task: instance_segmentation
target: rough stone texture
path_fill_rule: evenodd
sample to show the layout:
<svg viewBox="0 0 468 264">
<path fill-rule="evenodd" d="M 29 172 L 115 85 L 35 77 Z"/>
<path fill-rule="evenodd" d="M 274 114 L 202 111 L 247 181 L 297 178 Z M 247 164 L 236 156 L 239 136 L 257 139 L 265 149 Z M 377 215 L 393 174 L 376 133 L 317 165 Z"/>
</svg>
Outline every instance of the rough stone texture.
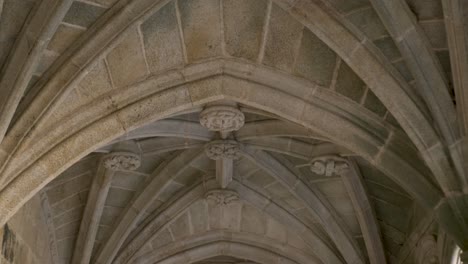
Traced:
<svg viewBox="0 0 468 264">
<path fill-rule="evenodd" d="M 317 37 L 307 30 L 304 30 L 300 49 L 298 55 L 296 65 L 296 71 L 301 75 L 310 80 L 315 82 L 321 86 L 328 87 L 331 83 L 336 62 L 336 54 Z"/>
<path fill-rule="evenodd" d="M 117 1 L 113 0 L 57 1 L 72 6 L 63 12 L 63 19 L 52 19 L 46 28 L 28 23 L 27 16 L 49 14 L 33 7 L 35 1 L 0 0 L 0 65 L 16 50 L 20 59 L 9 64 L 18 75 L 0 73 L 0 80 L 27 91 L 19 106 L 12 102 L 13 119 L 5 124 L 7 134 L 0 136 L 0 220 L 9 224 L 0 231 L 0 238 L 5 240 L 0 256 L 0 263 L 44 263 L 59 264 L 88 262 L 100 264 L 122 263 L 177 263 L 219 264 L 286 263 L 418 264 L 433 261 L 434 243 L 453 247 L 440 235 L 448 231 L 464 248 L 463 223 L 452 216 L 466 211 L 462 193 L 468 188 L 463 177 L 464 160 L 456 155 L 462 144 L 462 134 L 449 147 L 440 137 L 440 130 L 424 94 L 429 89 L 418 89 L 412 59 L 421 53 L 409 54 L 401 44 L 427 43 L 429 52 L 418 60 L 421 70 L 432 53 L 443 69 L 440 74 L 450 82 L 460 68 L 454 61 L 454 27 L 441 8 L 450 0 L 396 0 L 391 4 L 406 3 L 421 32 L 414 33 L 411 28 L 396 37 L 382 23 L 379 1 L 229 0 Z M 128 167 L 106 166 L 113 174 L 107 193 L 89 187 L 98 179 L 100 159 L 122 143 L 133 143 L 140 164 Z M 344 170 L 327 170 L 328 164 L 310 171 L 317 157 L 332 157 L 356 159 L 368 196 L 352 196 L 340 176 Z M 237 158 L 226 166 L 221 166 L 203 151 L 207 143 L 222 139 L 236 143 L 236 154 L 223 158 Z M 242 122 L 217 118 L 218 130 L 200 120 L 202 111 L 218 105 L 235 106 L 242 114 Z M 454 197 L 443 188 L 446 179 L 435 178 L 436 168 L 444 172 L 459 169 L 455 176 L 460 189 Z M 42 36 L 43 49 L 36 49 L 32 32 Z M 229 175 L 221 191 L 215 175 Z M 399 12 L 393 21 L 397 26 L 406 21 Z M 37 59 L 37 67 L 23 68 L 22 62 L 29 63 Z M 31 196 L 31 200 L 12 218 L 13 213 Z M 22 31 L 25 41 L 13 46 Z M 368 247 L 374 240 L 384 248 Z M 0 86 L 0 97 L 9 93 Z M 360 197 L 369 203 L 355 201 L 351 198 Z M 428 233 L 435 241 L 425 243 Z M 374 252 L 387 258 L 376 260 Z M 247 150 L 259 155 L 244 156 Z M 458 103 L 459 94 L 451 98 Z"/>
<path fill-rule="evenodd" d="M 221 30 L 222 26 L 221 21 L 221 12 L 220 1 L 216 0 L 179 0 L 179 5 L 184 39 L 187 50 L 187 55 L 190 62 L 222 54 L 222 39 Z"/>
<path fill-rule="evenodd" d="M 79 1 L 75 1 L 68 12 L 64 19 L 64 22 L 75 25 L 87 28 L 91 26 L 93 22 L 97 20 L 97 18 L 103 14 L 105 10 L 104 8 L 98 7 L 94 5 L 90 5 Z"/>
<path fill-rule="evenodd" d="M 114 84 L 117 87 L 125 86 L 143 78 L 147 73 L 147 68 L 144 57 L 139 35 L 137 31 L 133 30 L 108 56 L 107 59 Z"/>
<path fill-rule="evenodd" d="M 265 25 L 268 8 L 267 9 L 268 1 L 264 0 L 257 1 L 243 0 L 229 0 L 227 1 L 223 1 L 224 23 L 224 30 L 226 46 L 226 52 L 232 56 L 236 57 L 240 57 L 255 61 L 258 58 L 263 38 L 263 30 Z"/>
<path fill-rule="evenodd" d="M 336 91 L 341 94 L 357 102 L 360 102 L 364 94 L 365 88 L 365 84 L 353 71 L 346 63 L 342 63 L 338 72 L 338 76 L 336 84 Z"/>
<path fill-rule="evenodd" d="M 288 14 L 277 6 L 273 5 L 270 16 L 269 29 L 266 40 L 264 57 L 263 62 L 266 65 L 274 67 L 284 71 L 291 71 L 296 57 L 298 47 L 299 47 L 302 36 L 303 26 L 295 20 L 291 18 Z"/>
<path fill-rule="evenodd" d="M 177 20 L 175 3 L 169 3 L 158 12 L 156 13 L 141 25 L 141 30 L 143 38 L 148 65 L 152 73 L 156 73 L 165 69 L 171 68 L 182 65 L 184 62 L 184 57 L 182 49 L 182 41 L 180 38 L 180 34 Z"/>
</svg>

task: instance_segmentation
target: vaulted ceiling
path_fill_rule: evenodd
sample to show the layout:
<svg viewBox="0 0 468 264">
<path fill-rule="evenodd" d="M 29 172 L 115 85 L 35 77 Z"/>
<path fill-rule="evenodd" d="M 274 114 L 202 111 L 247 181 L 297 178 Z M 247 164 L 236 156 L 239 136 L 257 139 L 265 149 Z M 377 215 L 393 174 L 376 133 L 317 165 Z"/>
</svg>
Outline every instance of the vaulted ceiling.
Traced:
<svg viewBox="0 0 468 264">
<path fill-rule="evenodd" d="M 0 0 L 0 225 L 4 224 L 34 195 L 41 197 L 50 235 L 50 250 L 54 263 L 193 263 L 197 264 L 342 263 L 428 263 L 433 260 L 437 240 L 443 234 L 468 251 L 468 218 L 465 129 L 467 125 L 468 62 L 465 21 L 468 14 L 468 4 L 460 0 L 137 0 Z M 430 238 L 428 243 L 420 243 L 422 237 Z"/>
</svg>

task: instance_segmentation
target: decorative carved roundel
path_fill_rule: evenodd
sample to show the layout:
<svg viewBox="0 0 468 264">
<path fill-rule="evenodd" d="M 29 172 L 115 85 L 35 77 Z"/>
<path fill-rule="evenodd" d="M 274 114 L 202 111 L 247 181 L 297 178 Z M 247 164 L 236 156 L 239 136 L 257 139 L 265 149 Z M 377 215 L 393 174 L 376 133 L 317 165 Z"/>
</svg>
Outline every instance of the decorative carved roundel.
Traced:
<svg viewBox="0 0 468 264">
<path fill-rule="evenodd" d="M 346 171 L 349 167 L 349 166 L 345 161 L 337 160 L 336 160 L 332 158 L 326 158 L 328 159 L 323 159 L 313 160 L 310 167 L 310 170 L 316 174 L 321 176 L 325 176 L 329 177 L 335 175 L 340 175 Z"/>
<path fill-rule="evenodd" d="M 211 159 L 216 160 L 223 159 L 231 159 L 235 160 L 239 158 L 240 156 L 240 147 L 238 142 L 233 140 L 215 140 L 205 145 L 205 152 L 207 156 Z"/>
<path fill-rule="evenodd" d="M 211 201 L 218 205 L 228 205 L 234 202 L 240 201 L 239 200 L 239 195 L 237 192 L 230 190 L 226 190 L 222 189 L 224 190 L 212 190 L 208 192 L 205 194 L 205 198 L 209 201 Z"/>
<path fill-rule="evenodd" d="M 200 122 L 202 126 L 206 127 L 209 131 L 229 132 L 236 131 L 240 129 L 244 125 L 245 121 L 245 117 L 243 113 L 235 107 L 227 106 L 214 106 L 206 109 L 200 113 Z"/>
<path fill-rule="evenodd" d="M 116 171 L 121 170 L 135 170 L 139 168 L 141 164 L 141 160 L 139 155 L 129 152 L 115 152 L 108 154 L 104 159 L 104 167 L 110 170 Z"/>
</svg>

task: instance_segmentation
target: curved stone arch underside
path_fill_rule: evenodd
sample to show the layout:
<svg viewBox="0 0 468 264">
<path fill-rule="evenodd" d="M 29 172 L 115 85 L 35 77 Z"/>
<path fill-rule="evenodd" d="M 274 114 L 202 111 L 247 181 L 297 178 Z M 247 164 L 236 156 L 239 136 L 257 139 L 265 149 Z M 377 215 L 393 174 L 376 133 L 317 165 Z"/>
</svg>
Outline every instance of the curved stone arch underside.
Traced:
<svg viewBox="0 0 468 264">
<path fill-rule="evenodd" d="M 359 104 L 327 88 L 329 86 L 305 74 L 294 74 L 294 69 L 276 65 L 258 65 L 257 58 L 234 58 L 221 49 L 219 53 L 198 57 L 191 57 L 191 49 L 187 46 L 181 48 L 184 62 L 180 66 L 150 70 L 151 61 L 144 60 L 143 74 L 132 80 L 119 83 L 114 80 L 105 80 L 113 70 L 106 68 L 113 56 L 126 56 L 119 47 L 141 48 L 142 42 L 131 43 L 137 38 L 131 38 L 132 34 L 141 34 L 132 25 L 126 24 L 129 30 L 120 35 L 116 34 L 115 42 L 99 49 L 100 53 L 91 58 L 72 61 L 79 65 L 80 73 L 66 77 L 62 71 L 52 76 L 37 99 L 12 128 L 1 147 L 8 157 L 8 161 L 3 168 L 0 197 L 0 224 L 5 222 L 33 195 L 60 173 L 87 154 L 116 138 L 144 125 L 180 112 L 222 100 L 229 100 L 266 111 L 303 126 L 365 158 L 388 175 L 407 190 L 414 198 L 427 208 L 440 208 L 442 193 L 428 178 L 430 174 L 410 142 L 401 132 Z M 381 89 L 376 94 L 394 114 L 419 148 L 423 149 L 438 143 L 434 132 L 426 126 L 424 119 L 415 106 L 398 85 L 398 78 L 394 78 L 376 58 L 368 59 L 379 66 L 379 77 L 384 76 L 396 94 L 389 94 Z M 345 59 L 354 70 L 357 53 L 372 57 L 372 49 L 361 45 L 353 45 L 360 42 L 352 38 L 353 56 Z M 151 15 L 165 5 L 143 1 L 140 7 L 156 7 L 151 11 L 142 11 L 142 21 L 149 21 Z M 371 88 L 376 89 L 375 76 L 367 76 L 364 71 L 370 64 L 356 68 L 356 72 Z M 319 32 L 310 22 L 293 20 L 308 37 L 315 40 L 308 29 Z M 87 90 L 91 87 L 90 78 L 109 83 L 93 91 Z M 189 43 L 190 36 L 184 35 L 184 29 L 173 28 L 179 34 L 175 38 L 184 37 L 184 43 Z M 274 10 L 279 12 L 290 7 L 285 1 L 273 1 L 281 6 Z M 341 55 L 347 47 L 338 47 L 334 44 L 332 48 Z M 58 85 L 59 78 L 67 78 L 67 85 Z M 403 103 L 407 108 L 399 108 L 401 96 L 405 99 Z M 329 43 L 331 38 L 318 35 Z M 420 120 L 413 125 L 409 120 Z M 40 100 L 49 97 L 57 100 Z M 264 46 L 259 54 L 269 47 Z"/>
<path fill-rule="evenodd" d="M 172 226 L 181 227 L 174 224 L 184 217 L 189 223 L 191 235 L 212 230 L 230 230 L 234 232 L 242 231 L 280 240 L 282 245 L 291 245 L 303 250 L 320 263 L 319 259 L 325 263 L 343 263 L 337 249 L 331 244 L 329 239 L 324 237 L 303 223 L 303 219 L 299 219 L 277 202 L 253 189 L 235 180 L 229 187 L 238 193 L 239 199 L 228 205 L 218 204 L 206 197 L 207 191 L 218 188 L 215 179 L 209 179 L 202 183 L 197 184 L 163 210 L 153 217 L 151 221 L 133 235 L 131 240 L 115 249 L 111 252 L 101 251 L 96 257 L 96 262 L 100 264 L 107 263 L 126 263 L 133 260 L 149 247 L 154 248 L 153 241 L 166 241 L 161 239 L 162 235 L 172 233 L 167 231 Z M 117 256 L 113 255 L 119 251 Z"/>
<path fill-rule="evenodd" d="M 51 137 L 45 138 L 28 151 L 34 156 L 41 157 L 27 167 L 0 193 L 2 213 L 2 222 L 6 221 L 24 202 L 60 173 L 90 152 L 134 129 L 184 110 L 225 99 L 270 112 L 328 137 L 333 141 L 364 157 L 388 174 L 426 207 L 433 208 L 441 196 L 440 192 L 417 170 L 421 169 L 398 157 L 396 143 L 405 141 L 396 131 L 392 130 L 386 125 L 347 101 L 342 99 L 341 109 L 326 100 L 338 99 L 324 92 L 312 92 L 307 101 L 279 88 L 263 85 L 251 81 L 230 76 L 226 73 L 221 75 L 217 74 L 211 78 L 203 75 L 199 81 L 194 80 L 154 92 L 155 79 L 151 79 L 124 90 L 117 90 L 110 95 L 114 100 L 95 100 L 80 109 L 82 114 L 69 116 L 61 125 L 48 130 Z M 401 169 L 419 177 L 401 178 Z M 24 166 L 31 156 L 23 155 L 21 158 Z M 374 130 L 370 131 L 363 126 L 372 123 Z M 350 111 L 342 110 L 345 106 L 354 110 Z M 135 99 L 132 103 L 127 102 L 129 98 Z M 50 142 L 60 142 L 55 146 Z M 145 89 L 149 89 L 148 94 L 144 93 Z"/>
<path fill-rule="evenodd" d="M 219 256 L 242 257 L 249 261 L 253 261 L 260 264 L 284 264 L 318 263 L 316 262 L 309 262 L 305 259 L 306 262 L 298 262 L 291 259 L 304 257 L 302 256 L 292 256 L 286 257 L 278 253 L 264 248 L 265 245 L 260 245 L 257 243 L 249 243 L 249 240 L 236 237 L 237 234 L 227 232 L 219 231 L 213 234 L 207 234 L 198 238 L 207 240 L 211 243 L 204 243 L 200 246 L 195 243 L 186 242 L 188 245 L 176 247 L 172 244 L 167 247 L 176 252 L 174 255 L 168 256 L 163 260 L 160 255 L 153 254 L 147 254 L 130 263 L 153 263 L 161 264 L 184 263 L 189 264 Z M 282 245 L 274 245 L 278 248 Z M 254 237 L 250 239 L 256 239 Z"/>
<path fill-rule="evenodd" d="M 9 199 L 1 199 L 4 203 L 13 202 L 5 208 L 4 221 L 18 208 L 12 207 L 13 203 L 17 202 L 16 206 L 27 200 L 27 196 L 17 197 L 18 193 L 31 195 L 69 166 L 91 151 L 115 138 L 120 136 L 135 128 L 165 117 L 180 111 L 222 99 L 228 99 L 267 111 L 294 122 L 325 135 L 332 140 L 365 157 L 395 178 L 397 173 L 392 173 L 392 168 L 385 168 L 385 164 L 379 164 L 378 160 L 373 160 L 373 155 L 378 154 L 393 158 L 398 162 L 405 164 L 403 160 L 397 158 L 388 144 L 389 140 L 372 134 L 355 123 L 362 122 L 362 116 L 357 116 L 354 122 L 337 114 L 297 97 L 267 86 L 257 84 L 225 75 L 209 78 L 204 76 L 203 80 L 195 81 L 158 92 L 109 114 L 84 127 L 75 128 L 71 126 L 63 125 L 57 129 L 68 133 L 72 131 L 77 133 L 69 135 L 68 139 L 51 149 L 42 149 L 44 156 L 25 170 L 20 177 L 13 181 L 8 189 L 4 190 L 0 195 L 4 197 L 16 197 L 15 201 Z M 426 181 L 422 175 L 417 180 L 423 184 L 403 184 L 412 194 L 421 197 L 428 207 L 433 207 L 440 197 L 439 192 Z M 109 102 L 101 100 L 96 100 L 93 105 L 85 106 L 89 112 L 83 115 L 98 116 Z M 153 80 L 149 80 L 129 89 L 142 91 L 146 85 L 154 84 Z M 69 124 L 76 124 L 86 120 L 80 115 L 69 118 Z M 326 93 L 317 93 L 309 99 L 316 102 L 326 97 Z M 377 121 L 373 120 L 386 133 L 396 137 L 397 133 L 388 133 L 385 125 Z M 115 98 L 128 98 L 128 89 L 120 94 L 114 93 Z M 407 164 L 399 167 L 408 168 L 412 174 L 419 174 L 415 168 Z M 336 122 L 320 122 L 319 117 L 327 116 Z M 47 162 L 46 157 L 56 160 L 53 164 Z M 347 127 L 346 131 L 339 131 L 342 124 Z M 297 106 L 293 108 L 287 108 L 283 105 Z M 42 166 L 60 165 L 55 168 Z M 366 121 L 372 121 L 371 114 Z M 358 141 L 349 141 L 350 137 Z M 396 179 L 400 184 L 403 179 Z M 22 183 L 29 180 L 27 185 Z"/>
<path fill-rule="evenodd" d="M 239 193 L 239 200 L 235 200 L 225 203 L 218 201 L 226 201 L 219 197 L 209 198 L 209 196 L 203 197 L 203 191 L 216 186 L 216 182 L 212 180 L 205 182 L 206 188 L 199 184 L 154 219 L 144 228 L 137 233 L 128 244 L 124 245 L 118 255 L 111 263 L 144 263 L 148 257 L 164 259 L 166 254 L 174 252 L 173 247 L 191 248 L 190 244 L 197 246 L 204 244 L 210 244 L 214 240 L 218 242 L 231 240 L 252 245 L 260 245 L 260 247 L 277 253 L 284 258 L 292 260 L 297 263 L 344 263 L 334 251 L 336 250 L 318 237 L 309 229 L 282 208 L 255 191 L 237 182 L 232 185 L 233 189 Z M 218 191 L 217 196 L 228 195 L 233 191 Z M 183 263 L 191 263 L 187 258 Z M 236 256 L 244 258 L 241 253 Z M 152 258 L 153 263 L 159 263 Z M 96 263 L 101 263 L 98 258 Z M 261 263 L 257 260 L 249 259 Z"/>
<path fill-rule="evenodd" d="M 184 241 L 187 245 L 176 247 L 173 245 L 169 245 L 161 250 L 167 250 L 176 251 L 174 254 L 163 259 L 161 254 L 151 254 L 143 255 L 134 262 L 128 263 L 153 263 L 162 264 L 185 263 L 189 264 L 219 256 L 242 257 L 250 261 L 261 264 L 290 264 L 321 263 L 319 262 L 312 262 L 303 254 L 294 253 L 298 255 L 285 255 L 278 253 L 280 249 L 285 248 L 295 252 L 287 247 L 269 242 L 268 247 L 255 241 L 258 237 L 251 235 L 231 233 L 223 231 L 218 231 L 213 233 L 209 233 L 203 236 L 199 236 L 193 239 L 202 239 L 209 242 L 200 244 L 189 241 Z M 294 259 L 299 259 L 303 261 L 294 261 Z"/>
</svg>

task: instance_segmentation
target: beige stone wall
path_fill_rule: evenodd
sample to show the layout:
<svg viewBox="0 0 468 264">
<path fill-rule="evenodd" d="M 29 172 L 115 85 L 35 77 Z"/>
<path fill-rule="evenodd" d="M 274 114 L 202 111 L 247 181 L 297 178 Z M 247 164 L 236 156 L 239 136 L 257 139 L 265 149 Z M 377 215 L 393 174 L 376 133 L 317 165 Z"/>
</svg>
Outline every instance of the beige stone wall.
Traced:
<svg viewBox="0 0 468 264">
<path fill-rule="evenodd" d="M 52 263 L 50 254 L 48 236 L 48 230 L 44 215 L 43 214 L 39 196 L 35 196 L 0 230 L 1 251 L 0 258 L 0 264 L 13 264 Z"/>
</svg>

